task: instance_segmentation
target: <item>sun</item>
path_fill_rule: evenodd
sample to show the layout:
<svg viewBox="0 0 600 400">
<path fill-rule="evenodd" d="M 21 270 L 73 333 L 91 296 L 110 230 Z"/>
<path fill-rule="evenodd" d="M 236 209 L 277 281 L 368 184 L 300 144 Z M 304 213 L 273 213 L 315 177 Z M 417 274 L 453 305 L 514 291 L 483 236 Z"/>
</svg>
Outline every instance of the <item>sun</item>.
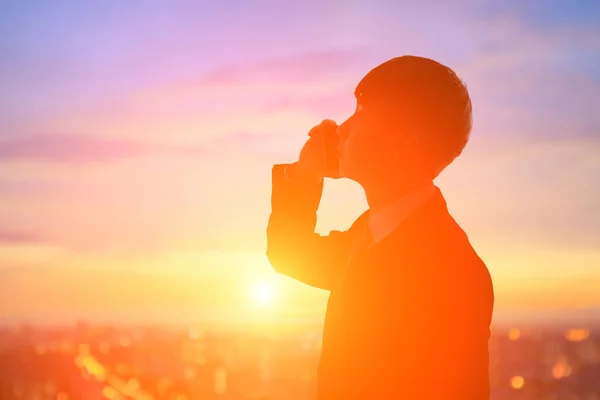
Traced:
<svg viewBox="0 0 600 400">
<path fill-rule="evenodd" d="M 273 285 L 268 282 L 260 282 L 255 284 L 252 291 L 252 300 L 259 305 L 264 306 L 268 306 L 273 304 L 275 296 L 274 289 Z"/>
</svg>

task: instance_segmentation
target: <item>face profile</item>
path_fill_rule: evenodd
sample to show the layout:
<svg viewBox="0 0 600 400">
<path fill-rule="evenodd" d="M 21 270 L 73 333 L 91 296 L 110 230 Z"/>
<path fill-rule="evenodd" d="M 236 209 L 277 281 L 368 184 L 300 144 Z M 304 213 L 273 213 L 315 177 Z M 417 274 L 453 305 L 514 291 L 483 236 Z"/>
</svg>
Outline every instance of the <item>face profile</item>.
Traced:
<svg viewBox="0 0 600 400">
<path fill-rule="evenodd" d="M 360 184 L 367 182 L 378 176 L 383 176 L 389 172 L 400 150 L 396 144 L 400 141 L 394 137 L 376 120 L 377 115 L 371 112 L 359 103 L 358 103 L 354 114 L 341 124 L 338 129 L 339 141 L 338 147 L 339 151 L 339 168 L 341 176 L 355 181 Z"/>
</svg>

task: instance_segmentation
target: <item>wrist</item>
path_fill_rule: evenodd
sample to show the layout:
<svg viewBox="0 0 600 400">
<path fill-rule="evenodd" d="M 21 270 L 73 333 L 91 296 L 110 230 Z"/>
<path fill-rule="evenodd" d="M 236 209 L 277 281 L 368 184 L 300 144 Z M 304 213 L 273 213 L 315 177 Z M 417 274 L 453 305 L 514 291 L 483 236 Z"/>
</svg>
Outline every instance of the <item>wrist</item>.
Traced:
<svg viewBox="0 0 600 400">
<path fill-rule="evenodd" d="M 303 183 L 317 184 L 322 182 L 323 178 L 313 174 L 307 173 L 306 171 L 299 167 L 297 162 L 295 163 L 287 165 L 284 170 L 284 175 L 289 179 L 296 182 Z"/>
</svg>

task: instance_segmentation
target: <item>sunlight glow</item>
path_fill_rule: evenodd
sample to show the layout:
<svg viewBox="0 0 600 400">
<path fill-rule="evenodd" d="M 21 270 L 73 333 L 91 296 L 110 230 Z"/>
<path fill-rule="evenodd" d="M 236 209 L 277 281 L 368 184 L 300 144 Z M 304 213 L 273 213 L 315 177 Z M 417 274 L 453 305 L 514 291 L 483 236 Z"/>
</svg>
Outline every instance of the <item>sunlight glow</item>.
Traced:
<svg viewBox="0 0 600 400">
<path fill-rule="evenodd" d="M 260 305 L 265 306 L 273 304 L 274 298 L 274 288 L 272 284 L 268 282 L 260 282 L 254 286 L 252 293 L 252 297 L 255 302 Z"/>
</svg>

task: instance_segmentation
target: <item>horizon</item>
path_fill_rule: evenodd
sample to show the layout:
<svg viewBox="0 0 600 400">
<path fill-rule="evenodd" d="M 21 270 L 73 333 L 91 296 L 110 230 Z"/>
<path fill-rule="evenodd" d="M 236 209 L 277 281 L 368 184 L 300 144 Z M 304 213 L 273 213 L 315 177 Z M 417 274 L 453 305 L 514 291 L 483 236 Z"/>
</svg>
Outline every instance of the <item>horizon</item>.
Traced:
<svg viewBox="0 0 600 400">
<path fill-rule="evenodd" d="M 261 329 L 268 327 L 294 326 L 298 330 L 305 331 L 309 329 L 322 330 L 323 313 L 317 312 L 300 315 L 246 315 L 244 319 L 234 312 L 208 313 L 200 310 L 179 312 L 179 317 L 165 318 L 158 318 L 150 316 L 151 310 L 137 314 L 134 319 L 127 313 L 120 316 L 100 315 L 93 317 L 49 317 L 45 315 L 34 316 L 28 319 L 20 319 L 0 318 L 0 327 L 29 326 L 39 328 L 63 328 L 76 326 L 80 324 L 92 326 L 137 327 L 142 326 L 161 328 L 178 328 L 187 329 L 195 327 L 204 327 L 208 329 L 244 329 L 250 327 Z M 548 329 L 587 328 L 596 333 L 600 327 L 600 307 L 571 310 L 542 312 L 536 314 L 524 313 L 516 314 L 509 311 L 495 313 L 491 326 L 491 330 L 504 330 L 512 328 L 520 328 L 533 329 L 539 328 Z"/>
</svg>

